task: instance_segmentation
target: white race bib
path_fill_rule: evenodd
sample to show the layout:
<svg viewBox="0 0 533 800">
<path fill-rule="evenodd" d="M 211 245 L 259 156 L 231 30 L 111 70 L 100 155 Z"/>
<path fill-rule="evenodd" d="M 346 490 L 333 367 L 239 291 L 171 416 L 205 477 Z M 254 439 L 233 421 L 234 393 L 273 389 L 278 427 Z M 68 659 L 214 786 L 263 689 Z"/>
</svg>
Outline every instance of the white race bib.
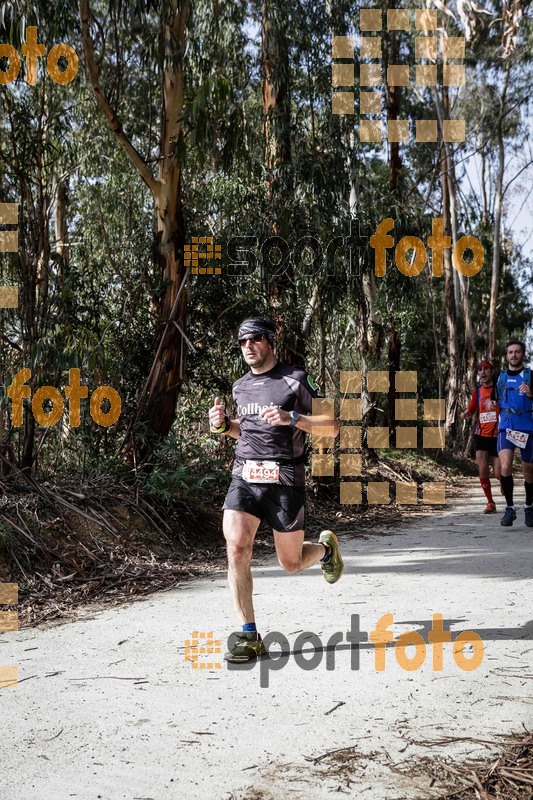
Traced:
<svg viewBox="0 0 533 800">
<path fill-rule="evenodd" d="M 529 434 L 521 431 L 514 431 L 506 428 L 506 439 L 523 450 L 526 447 L 528 439 Z"/>
<path fill-rule="evenodd" d="M 488 412 L 483 412 L 479 414 L 479 420 L 480 424 L 490 423 L 492 422 L 496 422 L 498 418 L 497 412 L 492 411 Z"/>
<path fill-rule="evenodd" d="M 279 483 L 279 463 L 272 461 L 262 461 L 246 460 L 243 466 L 242 477 L 247 483 Z"/>
</svg>

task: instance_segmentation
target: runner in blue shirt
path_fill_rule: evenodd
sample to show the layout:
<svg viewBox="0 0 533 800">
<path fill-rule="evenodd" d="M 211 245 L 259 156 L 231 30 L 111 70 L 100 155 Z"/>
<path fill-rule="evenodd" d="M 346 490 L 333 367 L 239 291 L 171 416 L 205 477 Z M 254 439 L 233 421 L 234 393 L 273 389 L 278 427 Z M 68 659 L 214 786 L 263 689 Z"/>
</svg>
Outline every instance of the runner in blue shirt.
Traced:
<svg viewBox="0 0 533 800">
<path fill-rule="evenodd" d="M 280 565 L 288 572 L 296 573 L 320 561 L 324 576 L 328 583 L 335 583 L 341 576 L 344 569 L 336 535 L 331 531 L 322 531 L 317 544 L 304 540 L 305 488 L 304 443 L 306 433 L 321 432 L 325 435 L 338 435 L 338 424 L 329 415 L 311 415 L 313 399 L 318 396 L 318 387 L 304 369 L 277 362 L 275 351 L 275 324 L 267 318 L 256 317 L 243 320 L 237 334 L 243 357 L 250 371 L 233 384 L 233 398 L 237 413 L 235 419 L 230 419 L 219 397 L 209 412 L 211 430 L 216 433 L 224 433 L 238 440 L 231 482 L 224 504 L 223 530 L 227 546 L 229 584 L 235 607 L 242 620 L 242 633 L 235 635 L 236 642 L 225 655 L 227 661 L 242 662 L 267 654 L 256 627 L 252 595 L 251 561 L 254 538 L 262 520 L 272 527 L 276 551 Z"/>
<path fill-rule="evenodd" d="M 529 527 L 533 527 L 533 391 L 531 383 L 531 371 L 524 366 L 525 346 L 523 342 L 512 340 L 506 344 L 506 358 L 510 368 L 501 372 L 497 383 L 496 392 L 500 410 L 498 433 L 498 451 L 501 467 L 501 483 L 507 506 L 500 524 L 507 527 L 512 525 L 516 517 L 516 510 L 513 503 L 513 493 L 514 485 L 512 471 L 514 453 L 517 446 L 521 455 L 525 485 L 526 498 L 525 505 L 525 524 Z"/>
</svg>

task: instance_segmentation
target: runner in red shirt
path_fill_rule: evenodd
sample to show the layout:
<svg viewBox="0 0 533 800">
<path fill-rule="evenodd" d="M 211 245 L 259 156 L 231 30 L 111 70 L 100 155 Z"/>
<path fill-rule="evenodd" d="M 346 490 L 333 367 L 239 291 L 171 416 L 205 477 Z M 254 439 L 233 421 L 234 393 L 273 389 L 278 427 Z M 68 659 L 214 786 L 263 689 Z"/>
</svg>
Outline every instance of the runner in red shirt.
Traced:
<svg viewBox="0 0 533 800">
<path fill-rule="evenodd" d="M 496 513 L 496 506 L 492 494 L 489 473 L 489 457 L 492 461 L 494 477 L 498 480 L 500 479 L 500 463 L 497 450 L 498 422 L 499 408 L 495 400 L 495 387 L 493 381 L 494 370 L 493 366 L 489 361 L 483 360 L 477 365 L 477 373 L 481 384 L 474 389 L 470 403 L 467 410 L 460 414 L 460 419 L 464 420 L 478 413 L 475 431 L 476 455 L 480 482 L 488 502 L 483 514 Z"/>
</svg>

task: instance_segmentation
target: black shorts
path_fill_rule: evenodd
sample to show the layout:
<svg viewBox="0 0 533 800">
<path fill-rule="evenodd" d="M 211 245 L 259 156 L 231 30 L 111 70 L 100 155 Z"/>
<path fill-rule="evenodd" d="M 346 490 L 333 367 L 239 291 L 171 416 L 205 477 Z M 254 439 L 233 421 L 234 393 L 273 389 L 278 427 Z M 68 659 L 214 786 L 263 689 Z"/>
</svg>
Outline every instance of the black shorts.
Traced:
<svg viewBox="0 0 533 800">
<path fill-rule="evenodd" d="M 490 457 L 498 457 L 497 444 L 497 437 L 484 437 L 476 434 L 475 439 L 475 450 L 478 451 L 479 450 L 488 452 Z"/>
<path fill-rule="evenodd" d="M 287 486 L 279 484 L 251 484 L 238 477 L 233 477 L 224 502 L 223 509 L 242 511 L 249 513 L 263 521 L 274 529 L 281 532 L 289 532 L 303 529 L 305 522 L 305 488 L 298 486 Z"/>
</svg>

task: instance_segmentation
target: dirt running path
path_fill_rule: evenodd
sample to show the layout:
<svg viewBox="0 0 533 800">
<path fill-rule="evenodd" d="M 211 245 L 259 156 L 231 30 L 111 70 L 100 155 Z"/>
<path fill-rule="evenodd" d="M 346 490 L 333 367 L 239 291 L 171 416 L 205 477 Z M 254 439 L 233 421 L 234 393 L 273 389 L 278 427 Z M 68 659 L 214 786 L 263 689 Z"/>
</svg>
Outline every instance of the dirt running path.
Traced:
<svg viewBox="0 0 533 800">
<path fill-rule="evenodd" d="M 351 615 L 359 614 L 362 631 L 370 632 L 383 614 L 394 614 L 393 635 L 417 629 L 426 640 L 433 613 L 441 613 L 453 636 L 463 630 L 475 630 L 485 641 L 484 660 L 476 671 L 462 671 L 454 661 L 451 644 L 443 644 L 443 671 L 432 670 L 432 647 L 428 644 L 425 664 L 411 673 L 398 666 L 393 645 L 386 649 L 386 671 L 376 672 L 374 645 L 362 643 L 359 670 L 351 669 L 350 647 L 345 636 L 336 649 L 334 670 L 326 670 L 326 655 L 312 672 L 301 669 L 292 654 L 282 670 L 274 671 L 266 661 L 244 672 L 191 667 L 184 657 L 184 643 L 194 631 L 214 631 L 224 645 L 234 622 L 224 576 L 212 578 L 120 608 L 99 612 L 89 619 L 46 629 L 28 629 L 0 637 L 0 664 L 19 664 L 19 687 L 0 691 L 3 739 L 0 796 L 5 800 L 98 800 L 152 800 L 326 798 L 333 791 L 380 800 L 440 797 L 444 790 L 424 773 L 405 775 L 419 755 L 462 758 L 488 752 L 470 738 L 489 740 L 532 724 L 533 631 L 532 614 L 533 529 L 525 528 L 522 510 L 513 529 L 500 528 L 498 517 L 483 517 L 479 486 L 470 479 L 471 495 L 431 515 L 418 516 L 397 531 L 360 538 L 341 537 L 347 568 L 344 578 L 331 588 L 316 567 L 299 576 L 285 575 L 271 559 L 255 569 L 255 601 L 262 632 L 283 631 L 292 647 L 301 631 L 313 631 L 324 644 L 336 632 L 348 632 Z"/>
</svg>

